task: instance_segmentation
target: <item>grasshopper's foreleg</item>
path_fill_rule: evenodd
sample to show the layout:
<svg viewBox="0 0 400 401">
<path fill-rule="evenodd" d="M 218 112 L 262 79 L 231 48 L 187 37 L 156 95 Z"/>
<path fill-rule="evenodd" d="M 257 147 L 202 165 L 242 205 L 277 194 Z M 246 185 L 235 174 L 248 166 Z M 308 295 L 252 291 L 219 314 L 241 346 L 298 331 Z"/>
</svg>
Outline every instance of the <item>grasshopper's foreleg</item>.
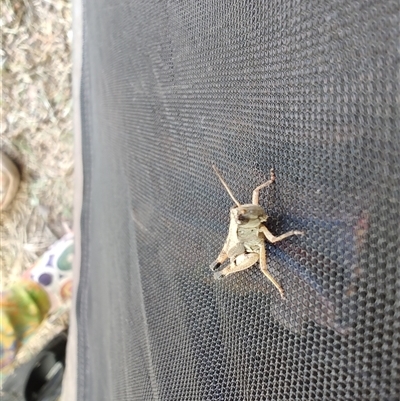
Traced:
<svg viewBox="0 0 400 401">
<path fill-rule="evenodd" d="M 259 205 L 259 191 L 264 188 L 268 186 L 274 182 L 275 180 L 275 176 L 274 169 L 271 169 L 270 175 L 271 179 L 266 182 L 260 185 L 253 190 L 252 199 L 252 204 L 255 205 Z"/>
<path fill-rule="evenodd" d="M 212 271 L 214 271 L 220 267 L 222 263 L 223 263 L 227 260 L 228 256 L 225 250 L 225 246 L 224 246 L 217 258 L 214 262 L 212 262 L 210 266 L 209 266 Z"/>
<path fill-rule="evenodd" d="M 278 290 L 282 298 L 284 298 L 284 293 L 283 289 L 280 285 L 269 272 L 267 268 L 267 262 L 265 246 L 264 244 L 260 246 L 260 258 L 259 256 L 260 262 L 260 268 L 262 272 L 274 285 Z"/>
<path fill-rule="evenodd" d="M 253 266 L 258 260 L 260 256 L 256 253 L 247 253 L 238 256 L 233 261 L 232 259 L 230 265 L 218 272 L 214 272 L 214 279 L 220 279 L 230 274 L 245 270 Z"/>
<path fill-rule="evenodd" d="M 259 230 L 263 233 L 267 240 L 271 243 L 275 243 L 294 235 L 304 235 L 304 232 L 300 231 L 293 230 L 281 235 L 277 237 L 272 234 L 265 226 L 261 226 Z"/>
</svg>

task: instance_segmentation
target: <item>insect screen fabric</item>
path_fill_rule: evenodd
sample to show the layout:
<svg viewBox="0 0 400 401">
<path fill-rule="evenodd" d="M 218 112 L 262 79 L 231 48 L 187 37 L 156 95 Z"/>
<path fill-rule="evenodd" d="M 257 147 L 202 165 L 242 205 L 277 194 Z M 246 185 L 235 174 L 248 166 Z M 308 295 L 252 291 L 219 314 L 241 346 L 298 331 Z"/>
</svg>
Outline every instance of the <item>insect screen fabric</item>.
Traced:
<svg viewBox="0 0 400 401">
<path fill-rule="evenodd" d="M 400 393 L 400 238 L 399 234 L 400 180 L 399 2 L 390 0 L 370 1 L 211 1 L 102 0 L 84 3 L 84 34 L 81 103 L 84 182 L 82 221 L 82 263 L 77 305 L 78 333 L 78 400 L 116 400 L 309 400 L 396 401 Z M 232 202 L 213 171 L 216 164 L 239 202 L 250 202 L 252 189 L 268 179 L 271 166 L 276 171 L 276 183 L 260 193 L 260 202 L 270 217 L 266 224 L 275 236 L 293 229 L 306 231 L 305 237 L 292 237 L 276 244 L 266 244 L 269 271 L 285 289 L 285 301 L 256 266 L 216 282 L 208 267 L 218 254 L 226 238 Z"/>
</svg>

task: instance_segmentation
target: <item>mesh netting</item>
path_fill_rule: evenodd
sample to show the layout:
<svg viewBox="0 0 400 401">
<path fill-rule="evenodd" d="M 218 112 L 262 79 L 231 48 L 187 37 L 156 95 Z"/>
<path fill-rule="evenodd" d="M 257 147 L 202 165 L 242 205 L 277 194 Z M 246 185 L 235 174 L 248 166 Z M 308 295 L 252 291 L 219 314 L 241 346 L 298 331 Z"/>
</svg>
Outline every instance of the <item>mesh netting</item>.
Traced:
<svg viewBox="0 0 400 401">
<path fill-rule="evenodd" d="M 82 103 L 85 189 L 82 223 L 82 271 L 78 303 L 79 343 L 79 400 L 102 400 L 398 400 L 400 392 L 400 266 L 399 241 L 400 179 L 399 2 L 385 0 L 369 2 L 341 1 L 184 1 L 174 2 L 121 0 L 85 3 L 85 31 Z M 261 193 L 260 202 L 270 216 L 266 226 L 276 235 L 295 229 L 307 232 L 304 237 L 292 237 L 276 244 L 266 244 L 269 270 L 286 292 L 286 301 L 256 266 L 216 282 L 208 266 L 216 259 L 226 238 L 232 202 L 211 168 L 216 163 L 239 202 L 250 202 L 252 189 L 268 179 L 271 166 L 275 168 L 276 183 Z"/>
</svg>

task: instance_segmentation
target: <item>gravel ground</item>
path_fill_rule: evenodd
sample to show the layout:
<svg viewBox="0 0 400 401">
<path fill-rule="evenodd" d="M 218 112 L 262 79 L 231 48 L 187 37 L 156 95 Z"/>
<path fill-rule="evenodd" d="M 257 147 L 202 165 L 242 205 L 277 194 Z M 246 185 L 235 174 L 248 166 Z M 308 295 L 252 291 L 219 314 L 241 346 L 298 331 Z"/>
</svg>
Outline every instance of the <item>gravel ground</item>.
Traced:
<svg viewBox="0 0 400 401">
<path fill-rule="evenodd" d="M 17 195 L 11 207 L 0 214 L 0 260 L 2 277 L 1 284 L 3 288 L 11 281 L 19 277 L 24 270 L 31 266 L 46 249 L 50 245 L 65 232 L 64 225 L 72 226 L 73 174 L 72 97 L 71 88 L 71 47 L 72 39 L 71 16 L 71 3 L 60 0 L 47 1 L 43 0 L 2 0 L 1 24 L 2 32 L 1 65 L 2 80 L 1 117 L 1 147 L 17 164 L 21 172 L 22 181 Z"/>
</svg>

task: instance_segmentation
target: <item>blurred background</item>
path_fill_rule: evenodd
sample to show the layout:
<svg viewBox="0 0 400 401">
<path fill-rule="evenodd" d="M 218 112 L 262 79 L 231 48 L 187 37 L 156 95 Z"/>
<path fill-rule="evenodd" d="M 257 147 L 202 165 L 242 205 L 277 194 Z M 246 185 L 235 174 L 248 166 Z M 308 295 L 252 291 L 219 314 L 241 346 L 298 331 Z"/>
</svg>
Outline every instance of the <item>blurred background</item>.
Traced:
<svg viewBox="0 0 400 401">
<path fill-rule="evenodd" d="M 65 226 L 72 227 L 73 169 L 72 101 L 71 92 L 71 47 L 72 39 L 71 16 L 71 3 L 63 0 L 3 0 L 1 21 L 2 29 L 2 45 L 1 56 L 2 82 L 1 149 L 16 163 L 21 175 L 21 182 L 14 200 L 6 210 L 1 211 L 0 220 L 1 249 L 0 254 L 2 279 L 1 285 L 3 289 L 30 267 L 47 248 L 65 233 Z"/>
<path fill-rule="evenodd" d="M 73 238 L 72 231 L 74 161 L 73 156 L 71 70 L 71 48 L 72 38 L 71 3 L 63 0 L 3 0 L 1 12 L 2 43 L 1 54 L 2 95 L 1 100 L 0 261 L 1 272 L 0 323 L 1 350 L 0 367 L 1 399 L 24 400 L 57 399 L 60 392 L 65 356 L 66 333 L 68 328 L 69 302 L 72 289 L 72 272 Z M 17 191 L 12 190 L 12 199 L 7 199 L 13 184 Z"/>
</svg>

